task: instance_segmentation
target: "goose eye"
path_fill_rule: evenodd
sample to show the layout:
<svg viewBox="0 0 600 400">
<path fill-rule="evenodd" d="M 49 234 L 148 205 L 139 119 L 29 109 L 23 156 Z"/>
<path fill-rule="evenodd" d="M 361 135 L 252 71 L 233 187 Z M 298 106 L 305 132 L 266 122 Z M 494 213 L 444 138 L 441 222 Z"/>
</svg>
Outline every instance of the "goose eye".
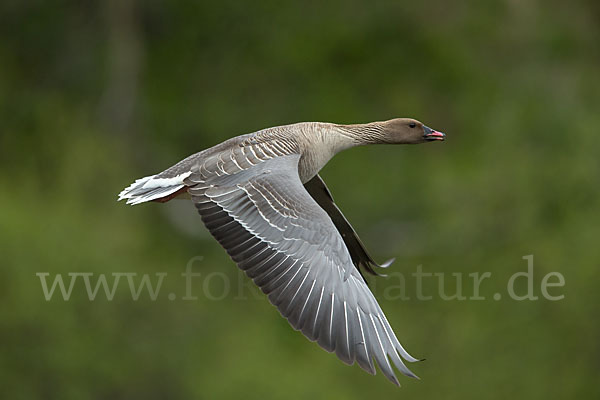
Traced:
<svg viewBox="0 0 600 400">
<path fill-rule="evenodd" d="M 416 123 L 412 122 L 409 124 L 410 129 L 411 128 L 415 128 L 416 127 Z"/>
</svg>

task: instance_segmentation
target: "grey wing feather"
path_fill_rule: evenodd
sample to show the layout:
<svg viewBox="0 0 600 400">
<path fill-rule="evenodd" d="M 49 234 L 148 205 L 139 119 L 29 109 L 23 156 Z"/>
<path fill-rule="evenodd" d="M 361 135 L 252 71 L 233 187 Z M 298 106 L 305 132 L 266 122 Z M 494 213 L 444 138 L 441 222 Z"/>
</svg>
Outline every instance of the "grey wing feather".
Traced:
<svg viewBox="0 0 600 400">
<path fill-rule="evenodd" d="M 416 377 L 404 364 L 401 357 L 411 362 L 418 361 L 409 355 L 400 344 L 377 302 L 354 265 L 346 244 L 330 217 L 304 189 L 297 172 L 299 155 L 290 155 L 259 161 L 252 166 L 229 175 L 207 174 L 208 169 L 199 166 L 185 182 L 205 225 L 243 271 L 256 283 L 293 327 L 328 351 L 333 352 L 346 364 L 357 363 L 369 373 L 375 374 L 374 359 L 388 379 L 399 385 L 390 361 L 405 375 Z"/>
</svg>

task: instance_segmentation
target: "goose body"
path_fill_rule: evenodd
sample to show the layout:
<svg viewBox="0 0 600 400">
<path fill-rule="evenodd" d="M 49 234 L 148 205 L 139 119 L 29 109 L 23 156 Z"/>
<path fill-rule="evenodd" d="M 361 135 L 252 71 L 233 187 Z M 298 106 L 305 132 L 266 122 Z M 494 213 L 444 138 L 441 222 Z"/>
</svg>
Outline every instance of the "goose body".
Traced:
<svg viewBox="0 0 600 400">
<path fill-rule="evenodd" d="M 256 283 L 294 328 L 329 352 L 334 352 L 346 364 L 358 363 L 368 373 L 375 374 L 374 359 L 388 379 L 398 385 L 392 364 L 406 376 L 416 377 L 402 361 L 418 361 L 403 348 L 362 276 L 361 270 L 374 274 L 374 267 L 378 266 L 369 255 L 357 234 L 335 204 L 330 193 L 318 172 L 338 152 L 355 146 L 380 143 L 412 144 L 444 139 L 445 135 L 431 129 L 414 119 L 399 118 L 387 121 L 353 125 L 307 122 L 270 128 L 253 133 L 235 137 L 183 160 L 159 174 L 138 179 L 119 194 L 119 199 L 135 204 L 151 201 L 164 202 L 176 197 L 189 196 L 196 206 L 204 224 L 242 270 Z"/>
</svg>

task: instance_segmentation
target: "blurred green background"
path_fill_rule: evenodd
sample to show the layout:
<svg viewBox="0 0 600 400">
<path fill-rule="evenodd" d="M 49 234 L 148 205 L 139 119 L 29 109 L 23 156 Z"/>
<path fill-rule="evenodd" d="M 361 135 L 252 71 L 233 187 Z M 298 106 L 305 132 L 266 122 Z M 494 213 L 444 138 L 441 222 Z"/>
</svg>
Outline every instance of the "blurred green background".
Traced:
<svg viewBox="0 0 600 400">
<path fill-rule="evenodd" d="M 517 398 L 530 399 L 599 398 L 600 337 L 599 306 L 600 215 L 598 211 L 600 98 L 600 2 L 559 0 L 338 2 L 222 1 L 103 1 L 99 2 L 3 0 L 0 4 L 0 249 L 0 392 L 3 398 L 29 399 L 326 398 Z M 402 388 L 342 363 L 293 330 L 271 305 L 252 287 L 204 228 L 189 201 L 131 207 L 116 202 L 117 193 L 141 176 L 157 173 L 190 154 L 239 134 L 298 121 L 364 122 L 410 116 L 448 134 L 447 142 L 415 146 L 376 146 L 354 149 L 339 155 L 321 172 L 341 207 L 378 261 L 398 257 L 389 272 L 406 274 L 408 301 L 389 295 L 399 280 L 379 278 L 373 288 L 400 340 L 412 354 L 428 360 L 410 366 L 423 380 L 400 377 Z M 101 293 L 91 302 L 80 280 L 67 302 L 58 293 L 46 302 L 37 272 L 54 275 L 77 272 L 104 273 L 168 274 L 155 301 L 143 294 L 134 302 L 124 279 L 111 302 Z M 436 279 L 425 280 L 423 291 L 434 299 L 419 302 L 410 275 L 421 264 L 425 272 L 445 272 L 447 293 L 455 291 L 450 273 L 463 273 L 465 295 L 473 292 L 468 273 L 490 271 L 493 276 L 482 284 L 483 301 L 442 301 Z M 549 290 L 564 300 L 515 301 L 506 297 L 506 283 L 512 274 L 527 270 L 523 255 L 534 254 L 534 292 L 539 296 L 542 277 L 553 270 L 564 275 L 566 286 Z M 205 257 L 193 267 L 202 276 L 193 280 L 195 301 L 182 301 L 185 290 L 181 274 L 194 256 Z M 520 280 L 518 294 L 528 289 Z"/>
</svg>

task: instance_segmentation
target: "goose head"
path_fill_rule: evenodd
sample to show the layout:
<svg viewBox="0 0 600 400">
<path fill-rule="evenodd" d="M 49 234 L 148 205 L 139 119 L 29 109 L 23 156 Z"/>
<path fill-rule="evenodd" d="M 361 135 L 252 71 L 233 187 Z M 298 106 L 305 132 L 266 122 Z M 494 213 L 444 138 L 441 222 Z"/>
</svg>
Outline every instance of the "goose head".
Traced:
<svg viewBox="0 0 600 400">
<path fill-rule="evenodd" d="M 403 144 L 413 144 L 422 143 L 430 141 L 445 141 L 445 134 L 441 132 L 432 129 L 417 120 L 409 118 L 395 118 L 381 123 L 383 130 L 383 139 L 386 143 Z"/>
</svg>

